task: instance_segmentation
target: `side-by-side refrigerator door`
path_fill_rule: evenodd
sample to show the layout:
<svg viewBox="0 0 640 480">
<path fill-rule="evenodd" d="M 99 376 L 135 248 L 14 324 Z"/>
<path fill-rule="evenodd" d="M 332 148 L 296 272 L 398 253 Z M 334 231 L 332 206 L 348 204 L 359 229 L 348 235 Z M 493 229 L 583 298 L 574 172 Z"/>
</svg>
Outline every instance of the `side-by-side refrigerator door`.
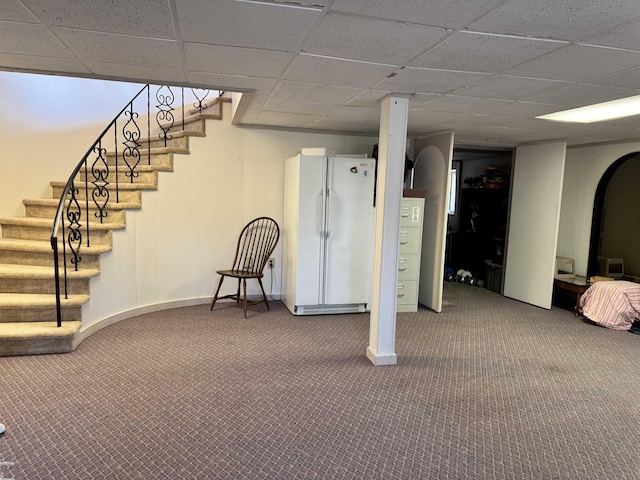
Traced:
<svg viewBox="0 0 640 480">
<path fill-rule="evenodd" d="M 373 199 L 375 176 L 375 159 L 330 157 L 328 162 L 327 183 L 328 187 L 327 196 L 326 238 L 327 236 L 324 284 L 325 295 L 324 303 L 328 305 L 365 304 L 370 303 L 371 293 L 375 215 Z"/>
<path fill-rule="evenodd" d="M 296 272 L 296 305 L 321 305 L 322 284 L 321 279 L 323 258 L 324 230 L 324 211 L 325 197 L 324 172 L 326 165 L 326 158 L 319 156 L 300 156 L 300 164 L 298 192 L 298 209 Z"/>
</svg>

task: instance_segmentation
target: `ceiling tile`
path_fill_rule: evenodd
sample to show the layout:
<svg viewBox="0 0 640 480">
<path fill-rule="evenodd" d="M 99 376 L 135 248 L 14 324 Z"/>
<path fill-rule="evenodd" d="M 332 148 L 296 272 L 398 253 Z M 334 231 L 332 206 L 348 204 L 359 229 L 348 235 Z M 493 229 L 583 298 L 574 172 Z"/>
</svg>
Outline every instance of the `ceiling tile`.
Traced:
<svg viewBox="0 0 640 480">
<path fill-rule="evenodd" d="M 458 28 L 463 27 L 500 4 L 505 0 L 476 0 L 472 2 L 465 0 L 447 0 L 426 2 L 422 0 L 371 1 L 364 2 L 360 0 L 335 0 L 331 7 L 332 10 L 353 13 L 382 18 L 388 18 L 401 21 L 451 28 Z"/>
<path fill-rule="evenodd" d="M 346 121 L 356 123 L 380 121 L 381 109 L 379 105 L 374 107 L 363 107 L 347 105 L 339 108 L 328 115 L 326 117 L 340 121 Z"/>
<path fill-rule="evenodd" d="M 256 77 L 233 75 L 225 75 L 200 72 L 186 72 L 187 81 L 191 84 L 209 88 L 213 88 L 230 91 L 248 91 L 257 90 L 264 94 L 270 92 L 276 84 L 277 80 L 270 78 Z"/>
<path fill-rule="evenodd" d="M 635 115 L 633 116 L 627 117 L 609 121 L 606 122 L 606 125 L 608 125 L 630 129 L 636 131 L 636 135 L 640 135 L 640 115 Z"/>
<path fill-rule="evenodd" d="M 27 55 L 43 56 L 64 57 L 73 58 L 73 55 L 65 45 L 52 34 L 45 26 L 41 25 L 0 21 L 0 52 Z"/>
<path fill-rule="evenodd" d="M 307 31 L 319 17 L 321 12 L 291 8 L 274 5 L 226 0 L 209 1 L 175 0 L 181 27 L 181 36 L 184 41 L 248 47 L 276 50 L 296 51 L 304 38 Z"/>
<path fill-rule="evenodd" d="M 101 62 L 85 61 L 85 63 L 92 72 L 102 76 L 113 78 L 118 78 L 130 81 L 142 81 L 146 82 L 149 78 L 153 78 L 155 83 L 184 83 L 186 80 L 183 70 L 157 68 L 134 65 L 125 65 Z"/>
<path fill-rule="evenodd" d="M 38 71 L 43 73 L 74 74 L 87 74 L 91 73 L 82 62 L 76 59 L 66 58 L 49 57 L 0 53 L 0 65 L 7 69 Z"/>
<path fill-rule="evenodd" d="M 556 140 L 558 141 L 566 141 L 568 137 L 565 131 L 544 131 L 542 132 L 530 131 L 507 134 L 501 137 L 501 141 L 511 141 L 514 145 L 535 142 Z"/>
<path fill-rule="evenodd" d="M 176 39 L 169 2 L 154 0 L 116 0 L 87 2 L 86 0 L 22 0 L 44 23 L 50 25 L 140 36 Z"/>
<path fill-rule="evenodd" d="M 612 138 L 624 138 L 625 136 L 628 138 L 637 136 L 637 129 L 622 127 L 611 124 L 608 122 L 597 122 L 599 123 L 585 124 L 572 124 L 562 131 L 568 134 L 590 136 L 609 136 Z"/>
<path fill-rule="evenodd" d="M 0 10 L 0 20 L 30 23 L 41 23 L 19 0 L 3 0 Z"/>
<path fill-rule="evenodd" d="M 390 94 L 390 91 L 376 90 L 372 90 L 368 89 L 363 91 L 356 97 L 352 99 L 348 102 L 348 105 L 357 106 L 366 106 L 371 107 L 379 105 L 381 100 L 386 96 Z"/>
<path fill-rule="evenodd" d="M 329 114 L 339 108 L 339 106 L 327 104 L 297 101 L 286 99 L 270 98 L 264 106 L 264 110 L 269 111 L 292 113 L 323 116 Z"/>
<path fill-rule="evenodd" d="M 600 34 L 587 37 L 583 39 L 584 43 L 609 46 L 635 50 L 640 50 L 640 45 L 639 41 L 640 37 L 640 19 L 634 17 L 634 19 L 609 31 Z"/>
<path fill-rule="evenodd" d="M 451 91 L 474 83 L 488 76 L 487 74 L 481 73 L 462 72 L 413 68 L 408 67 L 401 70 L 394 76 L 386 78 L 375 84 L 375 89 L 382 89 L 400 93 L 412 93 L 416 92 L 427 93 L 446 93 Z"/>
<path fill-rule="evenodd" d="M 321 117 L 318 116 L 290 113 L 266 111 L 263 111 L 258 114 L 256 118 L 256 122 L 266 125 L 298 127 L 305 127 Z"/>
<path fill-rule="evenodd" d="M 411 66 L 439 69 L 480 72 L 498 73 L 562 47 L 566 43 L 560 42 L 481 34 L 465 32 L 458 32 L 434 48 L 410 63 Z"/>
<path fill-rule="evenodd" d="M 435 44 L 449 33 L 447 30 L 408 23 L 336 13 L 329 13 L 323 20 L 304 47 L 306 52 L 329 56 L 396 65 L 403 65 L 421 52 Z M 380 32 L 384 32 L 384 40 L 381 41 Z"/>
<path fill-rule="evenodd" d="M 247 75 L 278 78 L 293 58 L 295 54 L 280 51 L 262 50 L 239 47 L 231 47 L 201 44 L 185 43 L 184 48 L 188 71 L 195 71 L 222 74 Z"/>
<path fill-rule="evenodd" d="M 477 31 L 569 40 L 576 41 L 588 36 L 608 31 L 630 18 L 640 15 L 640 4 L 635 0 L 617 0 L 614 5 L 609 2 L 596 1 L 556 0 L 509 0 L 471 24 L 469 28 Z"/>
<path fill-rule="evenodd" d="M 335 132 L 341 132 L 345 133 L 350 132 L 370 131 L 368 127 L 361 125 L 350 120 L 340 119 L 325 116 L 317 120 L 307 127 L 313 129 L 325 130 Z"/>
<path fill-rule="evenodd" d="M 428 103 L 422 109 L 410 109 L 408 113 L 408 118 L 411 123 L 415 122 L 420 123 L 447 123 L 455 119 L 458 119 L 466 115 L 459 113 L 440 112 L 428 109 Z"/>
<path fill-rule="evenodd" d="M 456 95 L 515 100 L 527 98 L 537 94 L 543 93 L 557 89 L 567 85 L 568 82 L 502 75 L 496 75 L 470 86 L 455 90 L 453 93 Z"/>
<path fill-rule="evenodd" d="M 285 80 L 279 82 L 277 87 L 271 95 L 275 98 L 282 98 L 299 101 L 306 101 L 313 100 L 313 102 L 340 105 L 346 103 L 358 95 L 363 90 L 352 88 L 342 87 L 295 81 Z"/>
<path fill-rule="evenodd" d="M 531 118 L 553 112 L 558 110 L 557 105 L 520 101 L 514 101 L 516 102 L 511 102 L 497 108 L 493 112 L 495 115 L 525 118 Z"/>
<path fill-rule="evenodd" d="M 510 102 L 510 100 L 496 99 L 489 99 L 474 97 L 470 97 L 451 95 L 443 95 L 435 97 L 430 101 L 422 106 L 421 108 L 435 111 L 468 114 L 487 114 L 495 112 L 497 108 Z"/>
<path fill-rule="evenodd" d="M 634 67 L 640 66 L 640 52 L 631 51 L 582 45 L 571 45 L 555 51 L 543 57 L 530 61 L 506 71 L 507 74 L 549 79 L 575 81 L 588 81 L 598 77 Z"/>
<path fill-rule="evenodd" d="M 77 57 L 81 59 L 92 60 L 99 59 L 103 62 L 119 64 L 134 65 L 162 68 L 176 68 L 183 69 L 177 42 L 170 40 L 156 39 L 116 34 L 103 33 L 55 27 L 53 29 L 56 36 L 66 43 Z"/>
<path fill-rule="evenodd" d="M 633 90 L 620 88 L 585 84 L 573 84 L 551 92 L 527 98 L 533 102 L 542 103 L 553 104 L 564 107 L 576 107 L 628 97 L 639 94 Z"/>
<path fill-rule="evenodd" d="M 592 80 L 588 83 L 631 89 L 640 90 L 640 68 L 635 68 L 605 76 Z"/>
<path fill-rule="evenodd" d="M 496 116 L 474 115 L 476 114 L 449 121 L 453 124 L 460 125 L 487 125 L 512 128 L 516 129 L 536 131 L 546 131 L 550 130 L 555 131 L 565 129 L 568 124 L 560 124 L 556 122 L 552 122 L 545 120 L 533 118 L 523 118 L 504 116 Z"/>
<path fill-rule="evenodd" d="M 285 76 L 285 79 L 309 82 L 346 87 L 367 88 L 394 72 L 395 67 L 370 63 L 359 62 L 309 55 L 299 55 Z"/>
</svg>

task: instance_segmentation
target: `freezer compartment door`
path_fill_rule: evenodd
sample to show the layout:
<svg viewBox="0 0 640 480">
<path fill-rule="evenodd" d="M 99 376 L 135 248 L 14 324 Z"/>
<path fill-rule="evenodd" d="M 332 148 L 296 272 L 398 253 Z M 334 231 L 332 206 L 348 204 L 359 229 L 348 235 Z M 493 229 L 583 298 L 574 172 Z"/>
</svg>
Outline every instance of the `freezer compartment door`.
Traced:
<svg viewBox="0 0 640 480">
<path fill-rule="evenodd" d="M 295 305 L 306 305 L 321 304 L 323 283 L 321 280 L 323 268 L 324 254 L 323 248 L 325 232 L 324 220 L 325 214 L 324 209 L 326 201 L 326 186 L 324 180 L 326 165 L 325 157 L 311 156 L 300 156 L 299 196 L 299 210 L 297 218 L 297 244 Z"/>
<path fill-rule="evenodd" d="M 328 305 L 339 304 L 369 304 L 371 296 L 375 211 L 373 205 L 373 195 L 375 171 L 375 164 L 373 159 L 330 157 L 328 162 L 327 183 L 326 243 L 324 251 L 325 259 L 324 286 L 324 303 Z"/>
</svg>

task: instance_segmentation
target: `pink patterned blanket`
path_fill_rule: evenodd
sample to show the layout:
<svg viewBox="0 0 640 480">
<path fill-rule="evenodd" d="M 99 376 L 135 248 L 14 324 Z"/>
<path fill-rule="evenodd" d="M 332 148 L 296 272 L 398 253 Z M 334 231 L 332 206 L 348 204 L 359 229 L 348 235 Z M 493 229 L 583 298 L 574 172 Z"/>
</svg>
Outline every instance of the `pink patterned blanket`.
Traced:
<svg viewBox="0 0 640 480">
<path fill-rule="evenodd" d="M 593 284 L 582 296 L 579 303 L 579 311 L 590 320 L 605 327 L 618 330 L 629 330 L 636 319 L 640 319 L 640 284 L 626 281 L 601 281 Z"/>
</svg>

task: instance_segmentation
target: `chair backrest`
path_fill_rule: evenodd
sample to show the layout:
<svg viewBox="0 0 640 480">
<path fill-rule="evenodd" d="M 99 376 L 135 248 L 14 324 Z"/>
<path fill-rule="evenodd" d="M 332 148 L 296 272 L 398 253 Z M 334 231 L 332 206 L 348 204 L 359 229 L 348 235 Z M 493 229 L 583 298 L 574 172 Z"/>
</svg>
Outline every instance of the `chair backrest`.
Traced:
<svg viewBox="0 0 640 480">
<path fill-rule="evenodd" d="M 242 272 L 261 274 L 264 268 L 275 248 L 279 239 L 280 232 L 278 224 L 272 219 L 268 217 L 259 217 L 248 223 L 241 232 L 238 242 L 236 254 L 232 270 Z"/>
</svg>

